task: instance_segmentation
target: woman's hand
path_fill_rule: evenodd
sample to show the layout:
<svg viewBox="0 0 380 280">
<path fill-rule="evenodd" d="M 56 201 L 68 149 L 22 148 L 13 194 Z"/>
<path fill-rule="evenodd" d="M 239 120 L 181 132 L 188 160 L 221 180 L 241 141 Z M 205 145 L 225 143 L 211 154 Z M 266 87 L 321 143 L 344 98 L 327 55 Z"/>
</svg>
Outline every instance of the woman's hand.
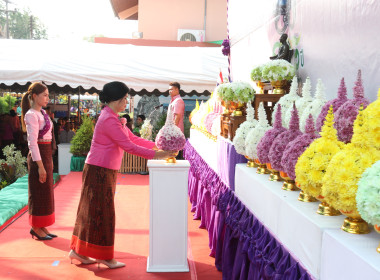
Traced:
<svg viewBox="0 0 380 280">
<path fill-rule="evenodd" d="M 155 152 L 155 157 L 153 158 L 158 159 L 166 159 L 171 157 L 175 157 L 178 153 L 178 151 L 165 151 L 159 150 Z"/>
<path fill-rule="evenodd" d="M 45 183 L 46 181 L 47 174 L 45 169 L 42 165 L 42 167 L 39 167 L 38 170 L 39 176 L 39 180 L 41 183 Z"/>
<path fill-rule="evenodd" d="M 154 147 L 152 149 L 156 151 L 159 150 L 155 144 Z"/>
</svg>

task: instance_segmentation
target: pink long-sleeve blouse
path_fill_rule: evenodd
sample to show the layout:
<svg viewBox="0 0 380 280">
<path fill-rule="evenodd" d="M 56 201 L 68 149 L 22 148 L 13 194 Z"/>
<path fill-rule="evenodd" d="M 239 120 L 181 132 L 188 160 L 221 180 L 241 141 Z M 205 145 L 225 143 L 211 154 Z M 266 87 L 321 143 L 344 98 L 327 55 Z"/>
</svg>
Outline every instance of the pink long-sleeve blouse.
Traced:
<svg viewBox="0 0 380 280">
<path fill-rule="evenodd" d="M 123 126 L 120 121 L 117 114 L 113 110 L 106 106 L 101 112 L 95 128 L 90 150 L 86 159 L 86 163 L 89 164 L 115 170 L 119 170 L 120 168 L 123 155 L 123 150 L 129 153 L 149 159 L 154 158 L 155 151 L 151 149 L 155 146 L 155 143 L 141 138 L 134 135 L 128 128 Z"/>
<path fill-rule="evenodd" d="M 45 121 L 43 116 L 41 112 L 30 108 L 26 113 L 24 118 L 26 126 L 28 146 L 31 153 L 32 159 L 34 161 L 40 161 L 41 157 L 38 145 L 38 138 L 39 130 L 42 130 L 45 125 Z M 49 118 L 50 124 L 50 128 L 46 134 L 41 139 L 48 140 L 52 139 L 52 132 L 53 124 Z"/>
</svg>

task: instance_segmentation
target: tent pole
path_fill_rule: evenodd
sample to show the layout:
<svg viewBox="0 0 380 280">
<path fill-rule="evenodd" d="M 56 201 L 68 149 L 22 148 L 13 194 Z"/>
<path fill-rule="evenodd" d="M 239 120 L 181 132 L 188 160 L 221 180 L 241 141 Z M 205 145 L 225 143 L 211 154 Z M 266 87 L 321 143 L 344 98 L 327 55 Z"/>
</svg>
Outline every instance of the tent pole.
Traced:
<svg viewBox="0 0 380 280">
<path fill-rule="evenodd" d="M 79 125 L 81 123 L 81 119 L 80 106 L 80 97 L 81 91 L 79 86 L 78 102 L 78 121 Z"/>
</svg>

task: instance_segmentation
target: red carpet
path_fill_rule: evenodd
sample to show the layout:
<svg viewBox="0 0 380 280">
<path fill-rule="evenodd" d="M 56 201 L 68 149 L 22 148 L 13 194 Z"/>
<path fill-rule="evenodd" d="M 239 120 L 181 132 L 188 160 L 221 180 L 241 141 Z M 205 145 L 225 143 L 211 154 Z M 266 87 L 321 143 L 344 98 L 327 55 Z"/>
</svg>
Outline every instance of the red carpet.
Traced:
<svg viewBox="0 0 380 280">
<path fill-rule="evenodd" d="M 222 279 L 222 274 L 215 269 L 214 258 L 209 257 L 208 238 L 207 231 L 198 228 L 200 221 L 194 221 L 190 212 L 188 218 L 189 242 L 189 257 L 190 273 L 146 273 L 146 266 L 149 249 L 149 177 L 141 175 L 130 175 L 118 174 L 117 188 L 115 196 L 116 216 L 115 259 L 127 263 L 125 268 L 111 270 L 101 264 L 99 270 L 97 264 L 87 265 L 70 264 L 68 257 L 69 245 L 79 200 L 81 185 L 82 172 L 73 172 L 61 179 L 55 190 L 56 214 L 56 223 L 48 229 L 60 237 L 50 241 L 37 241 L 32 239 L 29 233 L 28 215 L 25 214 L 3 231 L 0 235 L 0 279 L 174 279 L 178 280 L 187 279 Z"/>
</svg>

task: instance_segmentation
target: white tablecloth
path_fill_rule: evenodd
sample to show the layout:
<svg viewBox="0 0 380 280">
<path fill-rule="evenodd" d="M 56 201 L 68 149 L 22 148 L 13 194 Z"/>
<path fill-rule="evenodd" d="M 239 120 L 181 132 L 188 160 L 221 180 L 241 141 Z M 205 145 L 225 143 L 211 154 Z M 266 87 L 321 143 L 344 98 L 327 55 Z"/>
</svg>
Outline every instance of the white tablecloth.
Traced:
<svg viewBox="0 0 380 280">
<path fill-rule="evenodd" d="M 377 243 L 380 239 L 380 235 L 373 234 L 361 235 L 356 235 L 343 232 L 340 228 L 343 223 L 344 216 L 327 217 L 316 214 L 320 202 L 307 203 L 298 201 L 299 191 L 285 191 L 281 189 L 283 182 L 272 182 L 268 180 L 269 175 L 258 175 L 255 168 L 250 168 L 243 164 L 238 164 L 236 168 L 235 185 L 235 192 L 239 198 L 252 212 L 302 264 L 315 279 L 380 279 L 380 255 L 376 251 Z M 337 268 L 342 259 L 346 259 L 342 267 L 350 267 L 347 271 L 359 266 L 369 268 L 365 270 L 370 272 L 367 277 L 354 278 L 352 273 L 347 273 L 347 277 L 341 277 Z M 352 245 L 353 244 L 367 244 L 366 246 Z M 326 254 L 332 256 L 326 258 Z M 372 267 L 377 264 L 376 268 Z"/>
<path fill-rule="evenodd" d="M 209 138 L 201 132 L 195 129 L 190 129 L 190 138 L 189 140 L 192 146 L 195 148 L 198 153 L 215 172 L 218 173 L 217 162 L 218 157 L 217 156 L 217 151 L 218 151 L 216 142 Z"/>
</svg>

